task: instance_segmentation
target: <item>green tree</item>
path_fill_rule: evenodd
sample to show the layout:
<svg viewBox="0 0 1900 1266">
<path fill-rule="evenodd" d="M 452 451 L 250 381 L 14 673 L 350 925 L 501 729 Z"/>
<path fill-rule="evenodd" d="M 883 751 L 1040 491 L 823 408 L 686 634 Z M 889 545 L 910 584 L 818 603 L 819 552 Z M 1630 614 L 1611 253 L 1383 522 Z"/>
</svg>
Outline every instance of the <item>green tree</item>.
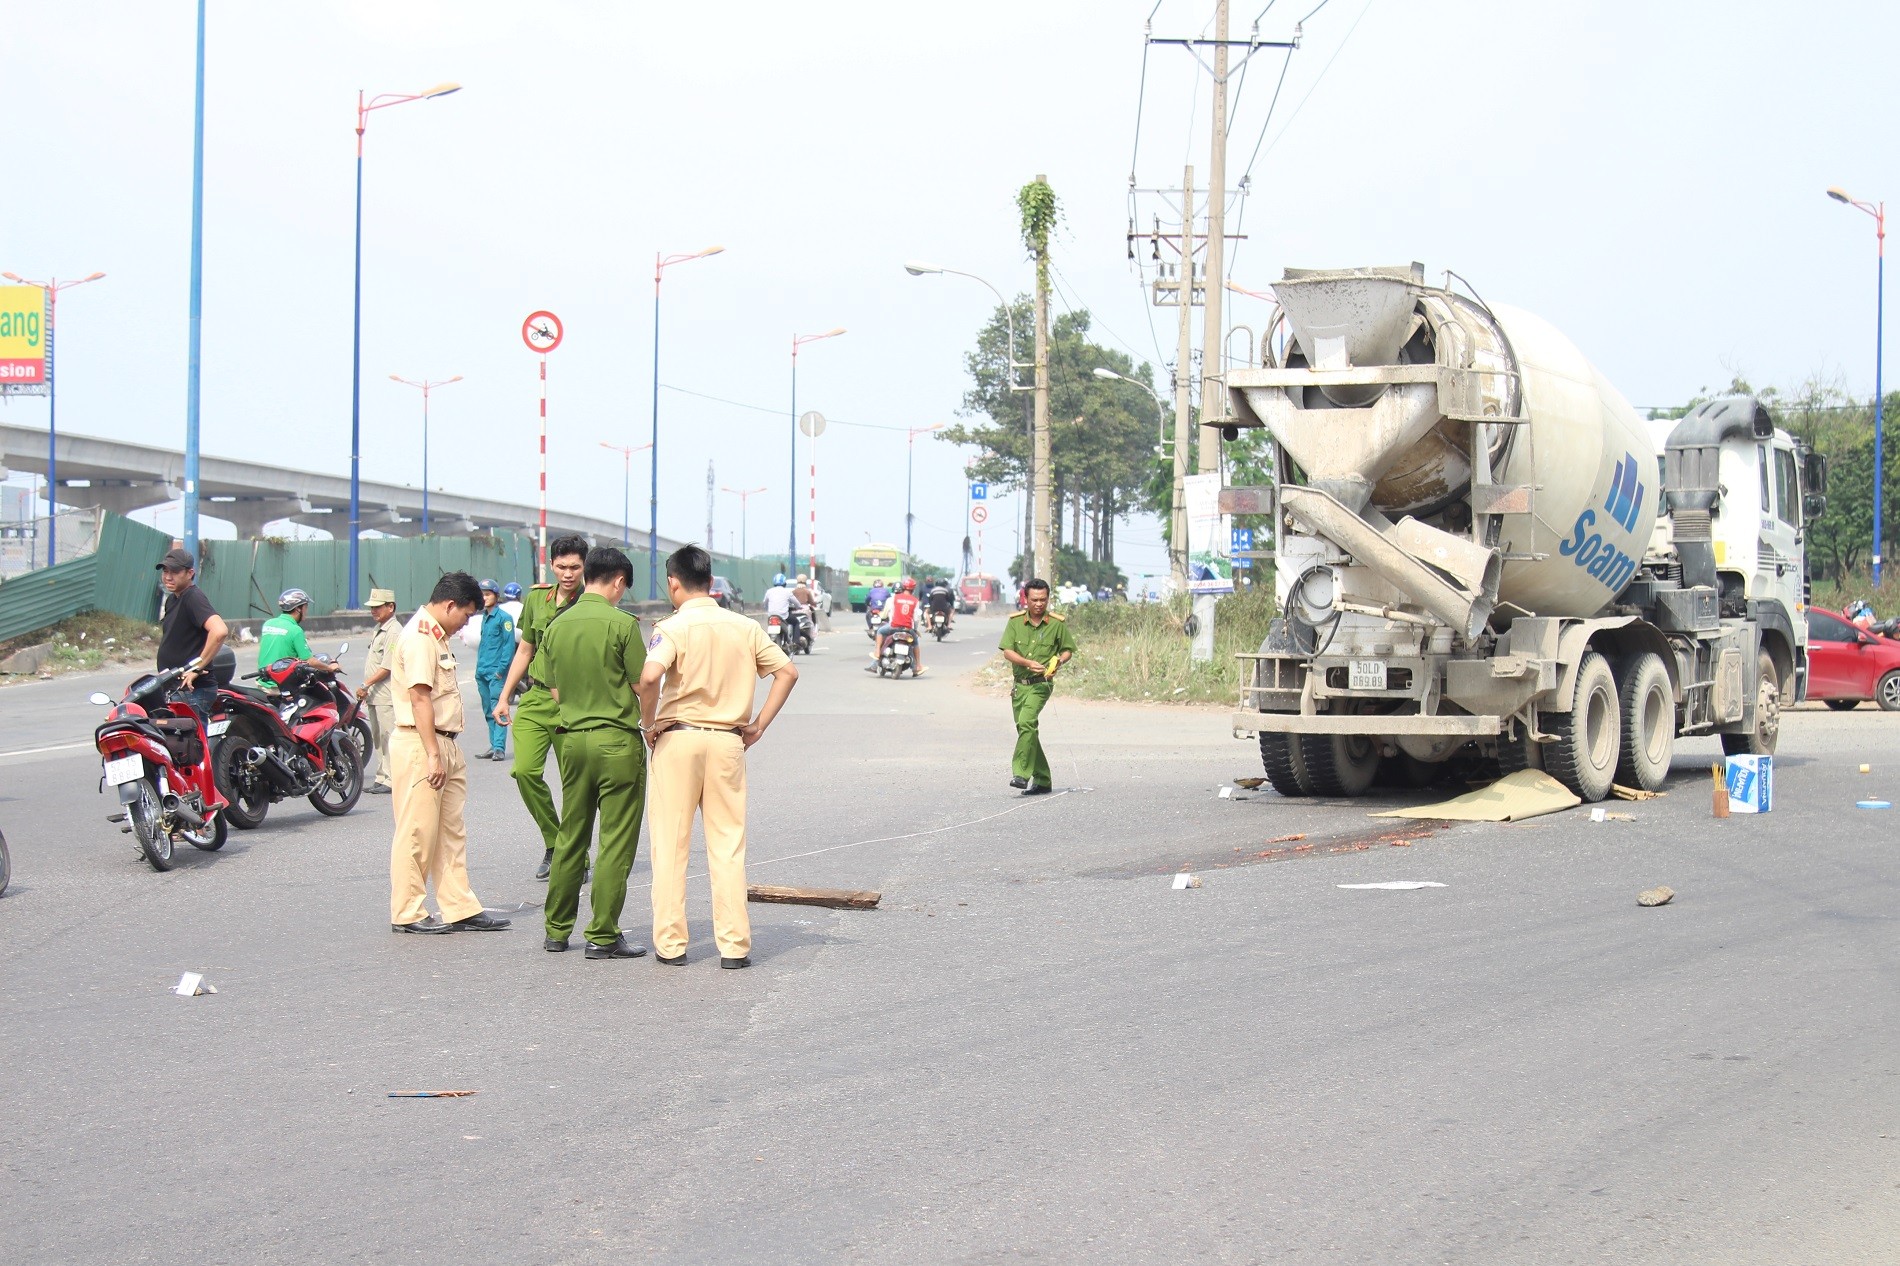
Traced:
<svg viewBox="0 0 1900 1266">
<path fill-rule="evenodd" d="M 1058 315 L 1052 324 L 1049 349 L 1053 514 L 1058 549 L 1066 546 L 1091 563 L 1112 561 L 1115 522 L 1137 508 L 1151 508 L 1146 487 L 1158 434 L 1173 424 L 1164 407 L 1158 418 L 1155 400 L 1135 386 L 1093 376 L 1099 366 L 1139 381 L 1151 381 L 1152 367 L 1092 341 L 1090 313 L 1080 310 Z M 1026 393 L 1012 392 L 1005 310 L 998 308 L 964 360 L 973 380 L 960 412 L 971 421 L 937 433 L 942 441 L 983 450 L 970 469 L 972 476 L 1012 490 L 1029 487 L 1031 470 L 1030 403 Z M 1018 330 L 1027 330 L 1033 314 L 1029 298 L 1019 296 L 1009 308 Z M 1064 569 L 1060 574 L 1081 584 L 1081 575 Z"/>
</svg>

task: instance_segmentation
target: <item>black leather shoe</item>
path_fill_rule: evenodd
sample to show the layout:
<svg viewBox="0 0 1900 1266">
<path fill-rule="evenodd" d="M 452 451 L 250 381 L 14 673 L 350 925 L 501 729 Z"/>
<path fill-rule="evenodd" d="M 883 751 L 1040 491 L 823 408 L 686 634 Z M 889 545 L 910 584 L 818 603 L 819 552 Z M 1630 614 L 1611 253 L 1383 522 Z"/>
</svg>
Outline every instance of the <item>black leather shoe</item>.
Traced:
<svg viewBox="0 0 1900 1266">
<path fill-rule="evenodd" d="M 1052 792 L 1052 786 L 1031 784 L 1023 790 L 1021 794 L 1025 796 L 1032 796 L 1048 794 Z"/>
<path fill-rule="evenodd" d="M 721 957 L 720 965 L 723 970 L 735 970 L 747 968 L 751 965 L 749 955 L 736 958 Z"/>
<path fill-rule="evenodd" d="M 373 784 L 367 789 L 367 793 L 373 795 L 386 795 L 391 794 L 391 789 L 389 786 L 380 784 Z"/>
<path fill-rule="evenodd" d="M 448 924 L 446 930 L 453 931 L 495 931 L 507 929 L 511 924 L 510 919 L 489 914 L 484 910 L 474 915 Z"/>
<path fill-rule="evenodd" d="M 538 880 L 547 880 L 550 874 L 553 856 L 552 849 L 545 851 L 544 856 L 533 877 Z"/>
<path fill-rule="evenodd" d="M 555 953 L 568 951 L 571 946 L 569 939 L 559 939 L 548 937 L 544 939 L 544 951 Z"/>
<path fill-rule="evenodd" d="M 585 957 L 590 960 L 611 959 L 629 959 L 645 956 L 647 952 L 645 947 L 628 943 L 624 937 L 617 937 L 613 943 L 606 945 L 588 944 L 585 951 Z"/>
<path fill-rule="evenodd" d="M 433 916 L 426 916 L 422 919 L 408 924 L 391 924 L 391 932 L 418 934 L 442 934 L 451 930 L 449 926 L 444 924 Z"/>
<path fill-rule="evenodd" d="M 670 966 L 684 966 L 687 960 L 687 955 L 683 952 L 676 956 L 670 957 L 655 955 L 655 961 L 660 964 Z"/>
<path fill-rule="evenodd" d="M 1019 777 L 1012 777 L 1009 781 L 1009 786 L 1016 789 L 1025 789 L 1028 785 L 1027 779 Z"/>
</svg>

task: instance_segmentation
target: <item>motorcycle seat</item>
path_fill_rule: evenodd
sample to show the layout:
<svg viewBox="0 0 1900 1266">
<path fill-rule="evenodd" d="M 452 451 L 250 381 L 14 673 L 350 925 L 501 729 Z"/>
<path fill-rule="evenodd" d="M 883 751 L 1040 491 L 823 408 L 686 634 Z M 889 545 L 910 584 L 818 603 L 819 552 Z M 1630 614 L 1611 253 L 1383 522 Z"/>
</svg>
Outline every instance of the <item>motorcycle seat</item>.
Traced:
<svg viewBox="0 0 1900 1266">
<path fill-rule="evenodd" d="M 282 697 L 281 693 L 274 690 L 267 690 L 255 687 L 234 684 L 225 688 L 233 693 L 241 694 L 261 703 L 274 707 L 281 701 Z"/>
</svg>

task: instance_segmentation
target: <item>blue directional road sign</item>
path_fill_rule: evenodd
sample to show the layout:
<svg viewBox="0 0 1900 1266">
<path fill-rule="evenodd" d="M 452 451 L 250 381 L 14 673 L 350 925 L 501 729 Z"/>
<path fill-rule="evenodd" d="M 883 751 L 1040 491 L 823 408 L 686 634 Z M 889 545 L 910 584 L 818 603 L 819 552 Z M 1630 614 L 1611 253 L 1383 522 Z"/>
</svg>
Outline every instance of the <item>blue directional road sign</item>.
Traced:
<svg viewBox="0 0 1900 1266">
<path fill-rule="evenodd" d="M 986 482 L 975 482 L 970 485 L 970 499 L 974 501 L 982 501 L 987 499 L 988 486 Z"/>
<path fill-rule="evenodd" d="M 1253 529 L 1244 527 L 1234 527 L 1231 534 L 1231 552 L 1234 556 L 1232 561 L 1235 568 L 1251 567 L 1252 559 L 1241 556 L 1253 549 Z"/>
</svg>

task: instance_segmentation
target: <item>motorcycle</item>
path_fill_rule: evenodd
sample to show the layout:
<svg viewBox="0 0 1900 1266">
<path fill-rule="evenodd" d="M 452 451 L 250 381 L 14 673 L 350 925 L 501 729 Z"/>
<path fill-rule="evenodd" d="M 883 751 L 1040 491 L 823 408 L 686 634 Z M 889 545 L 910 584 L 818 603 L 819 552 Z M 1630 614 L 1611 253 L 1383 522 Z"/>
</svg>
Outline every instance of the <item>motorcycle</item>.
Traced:
<svg viewBox="0 0 1900 1266">
<path fill-rule="evenodd" d="M 217 785 L 230 806 L 226 816 L 240 829 L 253 829 L 263 822 L 271 803 L 301 796 L 325 816 L 340 816 L 353 810 L 364 789 L 364 746 L 353 722 L 360 719 L 360 702 L 331 674 L 321 673 L 297 661 L 286 658 L 247 676 L 275 688 L 229 685 L 220 690 L 218 720 L 226 726 L 212 759 Z"/>
<path fill-rule="evenodd" d="M 11 869 L 10 856 L 4 834 L 0 832 L 0 895 L 3 895 L 10 881 Z"/>
<path fill-rule="evenodd" d="M 811 627 L 807 618 L 795 613 L 788 616 L 768 615 L 766 629 L 769 637 L 789 656 L 797 654 L 810 654 L 813 646 Z"/>
<path fill-rule="evenodd" d="M 90 695 L 92 704 L 113 707 L 106 720 L 95 729 L 95 744 L 102 758 L 102 787 L 113 787 L 125 811 L 108 818 L 136 837 L 139 849 L 153 869 L 162 872 L 174 867 L 174 841 L 181 839 L 206 852 L 222 849 L 227 837 L 227 801 L 216 784 L 207 750 L 210 728 L 187 703 L 167 701 L 167 694 L 187 670 L 181 667 L 136 678 L 116 705 L 103 692 Z"/>
<path fill-rule="evenodd" d="M 938 642 L 942 642 L 950 628 L 950 618 L 948 612 L 940 610 L 931 610 L 928 619 L 929 630 Z"/>
<path fill-rule="evenodd" d="M 897 678 L 907 671 L 915 678 L 915 649 L 918 638 L 913 630 L 905 628 L 895 628 L 887 640 L 876 666 L 879 677 Z"/>
</svg>

